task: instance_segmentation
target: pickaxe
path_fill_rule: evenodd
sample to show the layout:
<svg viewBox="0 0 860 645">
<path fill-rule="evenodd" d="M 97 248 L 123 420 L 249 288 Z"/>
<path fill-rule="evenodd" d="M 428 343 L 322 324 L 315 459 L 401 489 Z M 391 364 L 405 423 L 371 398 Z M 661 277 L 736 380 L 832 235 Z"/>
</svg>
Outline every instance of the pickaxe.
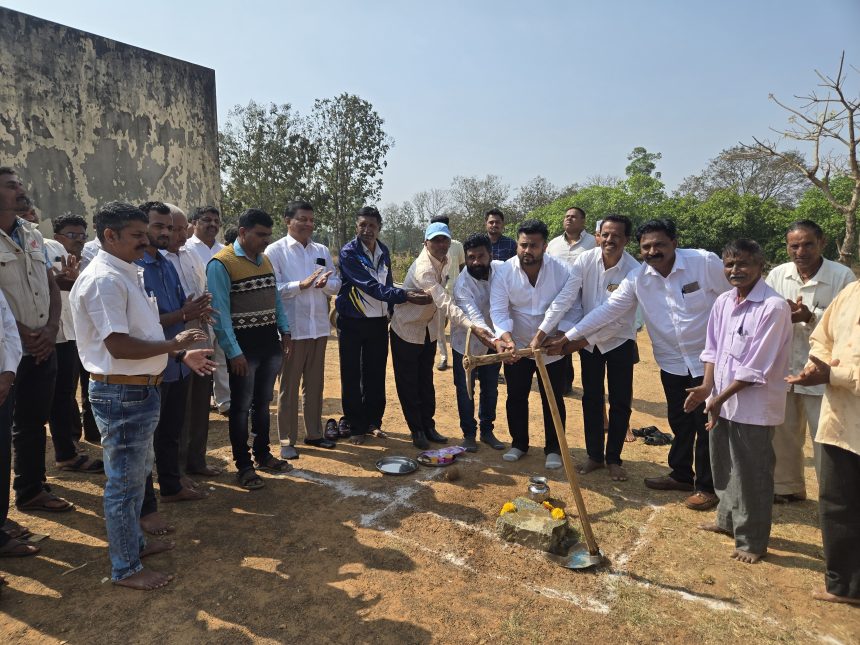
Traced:
<svg viewBox="0 0 860 645">
<path fill-rule="evenodd" d="M 543 349 L 523 348 L 511 352 L 486 354 L 481 356 L 475 356 L 470 353 L 471 328 L 466 335 L 465 353 L 462 362 L 465 373 L 467 389 L 470 399 L 474 399 L 471 372 L 477 367 L 502 362 L 512 357 L 521 358 L 534 358 L 550 409 L 561 452 L 564 468 L 577 509 L 588 549 L 587 553 L 575 547 L 565 556 L 551 556 L 553 560 L 569 568 L 576 569 L 587 568 L 601 563 L 603 559 L 593 533 L 584 500 L 579 487 L 578 480 L 566 440 L 565 431 L 549 377 L 545 365 Z"/>
</svg>

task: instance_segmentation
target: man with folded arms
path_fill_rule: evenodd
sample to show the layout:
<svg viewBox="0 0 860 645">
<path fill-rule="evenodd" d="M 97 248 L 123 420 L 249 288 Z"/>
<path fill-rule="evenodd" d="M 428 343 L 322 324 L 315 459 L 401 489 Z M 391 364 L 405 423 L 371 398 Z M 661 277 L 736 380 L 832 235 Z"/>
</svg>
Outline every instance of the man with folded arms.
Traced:
<svg viewBox="0 0 860 645">
<path fill-rule="evenodd" d="M 314 229 L 313 205 L 305 201 L 295 201 L 288 204 L 284 213 L 284 222 L 288 231 L 286 236 L 268 246 L 265 252 L 272 264 L 277 281 L 278 294 L 291 325 L 292 346 L 289 359 L 284 363 L 279 386 L 277 419 L 282 459 L 297 459 L 299 388 L 301 384 L 306 444 L 331 450 L 337 445 L 323 436 L 321 422 L 324 382 L 325 353 L 331 326 L 329 319 L 329 297 L 337 293 L 341 284 L 328 249 L 310 238 Z"/>
<path fill-rule="evenodd" d="M 704 349 L 709 315 L 715 299 L 730 288 L 724 274 L 722 261 L 714 254 L 705 250 L 677 249 L 676 227 L 673 221 L 665 219 L 645 222 L 638 228 L 636 236 L 645 263 L 626 277 L 605 304 L 589 313 L 566 333 L 566 338 L 553 340 L 549 351 L 573 351 L 587 346 L 596 333 L 606 325 L 635 310 L 639 303 L 652 341 L 654 357 L 659 366 L 667 407 L 668 422 L 675 436 L 668 457 L 671 472 L 665 476 L 646 478 L 645 485 L 651 489 L 693 491 L 684 503 L 692 510 L 707 510 L 719 503 L 713 487 L 704 403 L 687 413 L 684 409 L 688 389 L 702 384 L 705 369 L 699 357 Z"/>
<path fill-rule="evenodd" d="M 434 417 L 436 404 L 433 377 L 433 367 L 440 316 L 450 318 L 452 327 L 458 325 L 471 328 L 476 337 L 489 346 L 493 345 L 493 337 L 489 329 L 473 324 L 462 310 L 453 303 L 445 288 L 448 277 L 448 252 L 451 238 L 449 229 L 443 222 L 428 224 L 425 233 L 424 248 L 409 269 L 403 283 L 405 289 L 420 289 L 433 298 L 433 302 L 423 305 L 406 302 L 395 306 L 390 331 L 393 366 L 398 396 L 415 446 L 420 449 L 429 449 L 429 442 L 446 443 L 447 439 L 436 430 Z"/>
<path fill-rule="evenodd" d="M 491 316 L 496 335 L 501 337 L 496 346 L 500 352 L 528 346 L 538 349 L 547 337 L 555 332 L 566 313 L 570 311 L 579 288 L 579 283 L 567 266 L 546 254 L 548 233 L 546 225 L 539 220 L 526 220 L 518 227 L 516 255 L 499 267 L 491 285 Z M 528 399 L 536 368 L 535 360 L 530 358 L 505 364 L 504 370 L 507 389 L 506 409 L 509 429 L 512 439 L 512 448 L 502 456 L 505 461 L 518 461 L 529 450 Z M 544 419 L 546 469 L 557 469 L 562 465 L 559 443 L 543 382 L 538 379 Z M 546 368 L 564 427 L 566 413 L 563 396 L 564 367 L 559 356 L 546 357 Z"/>
<path fill-rule="evenodd" d="M 211 373 L 216 365 L 206 357 L 212 349 L 185 350 L 206 336 L 199 330 L 182 331 L 173 339 L 165 340 L 156 300 L 145 292 L 142 269 L 133 262 L 141 259 L 149 243 L 147 232 L 147 215 L 131 204 L 110 201 L 94 216 L 95 228 L 102 245 L 101 250 L 77 279 L 70 298 L 78 349 L 83 365 L 90 374 L 90 402 L 101 433 L 106 478 L 104 509 L 112 570 L 111 577 L 115 584 L 141 590 L 150 590 L 166 585 L 173 577 L 142 567 L 141 558 L 173 548 L 173 543 L 159 540 L 146 541 L 139 525 L 146 479 L 153 466 L 153 435 L 159 420 L 160 400 L 159 385 L 168 361 L 181 362 L 198 373 Z"/>
</svg>

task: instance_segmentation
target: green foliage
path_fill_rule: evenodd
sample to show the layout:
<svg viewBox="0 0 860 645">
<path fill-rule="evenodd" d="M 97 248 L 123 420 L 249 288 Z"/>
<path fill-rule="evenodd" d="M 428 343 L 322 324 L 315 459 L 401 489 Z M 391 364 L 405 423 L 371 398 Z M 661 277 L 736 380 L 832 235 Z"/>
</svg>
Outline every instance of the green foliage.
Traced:
<svg viewBox="0 0 860 645">
<path fill-rule="evenodd" d="M 810 219 L 816 222 L 824 231 L 828 241 L 825 251 L 825 256 L 829 259 L 838 259 L 838 251 L 837 244 L 841 244 L 845 237 L 846 221 L 844 215 L 832 207 L 823 194 L 817 187 L 812 187 L 803 194 L 790 222 L 801 219 Z M 846 204 L 850 201 L 854 182 L 850 177 L 842 176 L 831 179 L 830 190 L 839 203 Z M 787 259 L 784 248 L 783 253 Z"/>
</svg>

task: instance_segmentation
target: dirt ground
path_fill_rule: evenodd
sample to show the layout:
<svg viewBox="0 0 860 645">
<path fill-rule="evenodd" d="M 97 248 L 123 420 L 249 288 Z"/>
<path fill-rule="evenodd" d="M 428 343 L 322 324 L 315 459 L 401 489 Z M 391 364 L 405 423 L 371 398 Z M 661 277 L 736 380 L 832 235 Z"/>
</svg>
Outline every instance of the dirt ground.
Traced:
<svg viewBox="0 0 860 645">
<path fill-rule="evenodd" d="M 246 642 L 375 643 L 562 643 L 594 638 L 613 643 L 860 642 L 860 610 L 812 602 L 809 592 L 823 583 L 821 540 L 817 524 L 817 488 L 808 444 L 806 473 L 810 499 L 804 503 L 776 507 L 769 557 L 754 567 L 730 560 L 731 539 L 695 529 L 712 514 L 686 510 L 680 493 L 649 491 L 641 478 L 664 473 L 668 448 L 628 443 L 623 453 L 631 481 L 613 484 L 603 470 L 583 478 L 584 495 L 607 566 L 594 572 L 571 572 L 547 561 L 540 553 L 499 541 L 493 530 L 500 505 L 525 491 L 528 476 L 543 471 L 541 405 L 535 388 L 529 405 L 534 449 L 521 461 L 510 465 L 488 446 L 460 460 L 461 480 L 446 482 L 443 469 L 424 468 L 406 477 L 383 477 L 373 466 L 383 454 L 414 454 L 397 399 L 390 367 L 385 428 L 393 437 L 358 447 L 341 443 L 336 450 L 304 449 L 293 473 L 281 477 L 265 476 L 267 488 L 250 493 L 236 487 L 224 417 L 211 417 L 210 457 L 228 466 L 228 472 L 207 483 L 211 495 L 206 501 L 162 506 L 163 513 L 177 526 L 175 550 L 149 559 L 149 566 L 178 576 L 166 589 L 144 594 L 110 585 L 101 496 L 103 478 L 48 471 L 51 485 L 77 506 L 77 512 L 55 516 L 10 514 L 33 530 L 51 535 L 36 558 L 0 561 L 9 583 L 0 600 L 0 643 L 242 643 Z M 646 334 L 639 335 L 643 360 L 637 367 L 632 427 L 655 425 L 668 432 L 660 382 Z M 436 372 L 438 430 L 454 438 L 460 436 L 451 371 Z M 337 339 L 328 346 L 325 415 L 340 417 Z M 567 398 L 568 438 L 575 459 L 584 458 L 579 392 Z M 561 470 L 550 475 L 553 496 L 574 506 Z M 498 436 L 505 438 L 504 386 L 500 386 Z"/>
</svg>

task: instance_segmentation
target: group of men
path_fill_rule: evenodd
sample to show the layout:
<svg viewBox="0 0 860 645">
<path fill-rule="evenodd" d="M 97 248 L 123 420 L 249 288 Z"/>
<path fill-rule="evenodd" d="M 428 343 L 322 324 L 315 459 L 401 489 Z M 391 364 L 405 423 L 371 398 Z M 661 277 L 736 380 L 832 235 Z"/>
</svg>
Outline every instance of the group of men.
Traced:
<svg viewBox="0 0 860 645">
<path fill-rule="evenodd" d="M 0 292 L 5 331 L 0 379 L 0 429 L 15 447 L 15 504 L 23 511 L 66 511 L 74 509 L 45 484 L 45 423 L 50 422 L 58 466 L 71 470 L 106 473 L 105 510 L 113 582 L 140 590 L 167 585 L 171 577 L 142 567 L 141 558 L 173 547 L 171 541 L 143 538 L 175 530 L 159 516 L 152 478 L 154 456 L 161 502 L 194 501 L 207 496 L 188 475 L 219 475 L 205 460 L 210 394 L 227 417 L 238 483 L 249 491 L 266 485 L 257 472 L 287 473 L 299 455 L 298 407 L 301 389 L 305 445 L 331 450 L 341 435 L 360 445 L 370 437 L 384 438 L 385 374 L 390 346 L 397 393 L 414 446 L 423 449 L 449 441 L 436 429 L 433 371 L 438 341 L 450 319 L 452 360 L 463 448 L 475 452 L 479 441 L 500 451 L 507 447 L 494 433 L 500 364 L 482 366 L 470 374 L 481 387 L 476 421 L 463 367 L 467 329 L 473 333 L 471 353 L 502 353 L 510 446 L 501 458 L 514 463 L 529 451 L 528 400 L 536 369 L 533 359 L 516 360 L 511 350 L 527 346 L 547 352 L 547 372 L 562 420 L 574 369 L 568 356 L 580 352 L 587 459 L 578 468 L 583 475 L 605 467 L 613 481 L 627 480 L 621 457 L 631 415 L 638 309 L 650 334 L 666 398 L 669 424 L 674 434 L 667 475 L 644 480 L 648 488 L 688 491 L 687 506 L 702 511 L 718 506 L 716 523 L 701 528 L 735 535 L 737 560 L 753 563 L 766 553 L 772 502 L 803 499 L 802 450 L 807 423 L 815 436 L 823 526 L 837 516 L 838 531 L 825 531 L 829 599 L 856 599 L 860 568 L 845 542 L 858 536 L 856 520 L 844 521 L 844 508 L 857 508 L 856 495 L 833 483 L 858 457 L 857 433 L 840 413 L 856 403 L 856 395 L 827 397 L 832 389 L 857 387 L 856 330 L 827 308 L 854 274 L 821 256 L 823 233 L 812 221 L 797 222 L 786 235 L 791 262 L 763 277 L 764 257 L 756 242 L 741 240 L 725 248 L 722 259 L 707 251 L 679 249 L 673 222 L 648 221 L 635 232 L 644 264 L 624 251 L 634 233 L 629 218 L 610 214 L 599 223 L 596 238 L 585 231 L 586 213 L 576 206 L 565 213 L 563 234 L 550 241 L 546 224 L 532 219 L 519 224 L 516 240 L 503 235 L 504 214 L 495 208 L 486 214 L 486 232 L 470 234 L 457 248 L 446 217 L 434 218 L 425 231 L 424 247 L 399 287 L 394 285 L 389 251 L 378 238 L 383 222 L 377 209 L 365 206 L 356 213 L 356 237 L 341 248 L 336 268 L 327 247 L 313 241 L 314 211 L 308 202 L 290 202 L 283 214 L 287 235 L 271 244 L 273 218 L 259 209 L 241 214 L 235 242 L 219 244 L 220 212 L 213 206 L 197 208 L 188 224 L 181 209 L 159 202 L 105 204 L 94 217 L 96 239 L 85 245 L 87 221 L 69 215 L 53 219 L 55 241 L 45 240 L 20 218 L 26 196 L 15 170 L 0 167 Z M 324 357 L 330 330 L 330 297 L 335 296 L 343 419 L 322 424 Z M 545 467 L 563 465 L 543 383 L 538 381 L 543 410 Z M 26 528 L 7 522 L 0 536 L 0 555 L 32 555 L 39 548 L 25 542 Z M 97 426 L 104 462 L 76 452 L 88 411 Z M 278 457 L 269 448 L 269 404 L 278 377 Z M 3 439 L 4 506 L 8 509 L 9 441 Z M 80 421 L 75 389 L 84 378 L 84 422 Z M 825 333 L 819 321 L 855 339 Z M 792 391 L 785 395 L 790 362 Z"/>
</svg>

